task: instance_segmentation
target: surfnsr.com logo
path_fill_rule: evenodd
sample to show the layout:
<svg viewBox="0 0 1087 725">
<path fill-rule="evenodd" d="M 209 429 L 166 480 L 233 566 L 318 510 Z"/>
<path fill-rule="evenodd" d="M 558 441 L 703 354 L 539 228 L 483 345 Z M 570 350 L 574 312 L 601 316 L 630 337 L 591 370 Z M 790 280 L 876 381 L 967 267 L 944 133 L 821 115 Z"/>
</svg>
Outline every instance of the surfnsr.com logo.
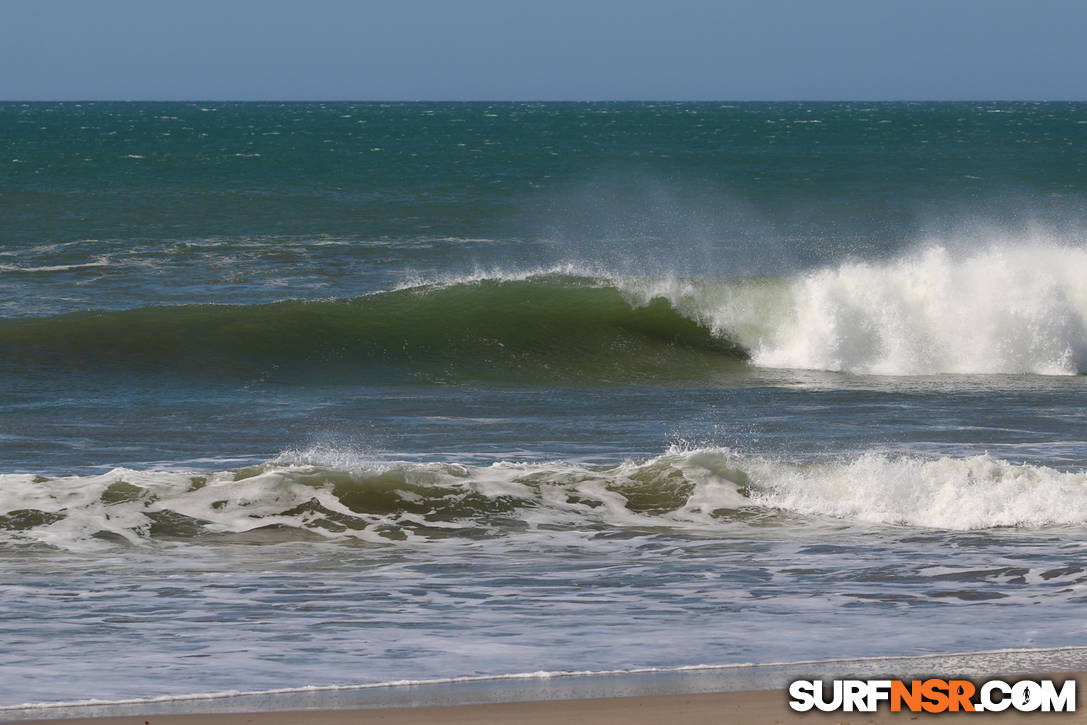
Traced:
<svg viewBox="0 0 1087 725">
<path fill-rule="evenodd" d="M 931 678 L 923 680 L 862 680 L 854 679 L 832 680 L 826 688 L 821 680 L 796 680 L 789 686 L 790 706 L 794 711 L 805 712 L 814 709 L 824 711 L 875 712 L 886 702 L 891 712 L 905 711 L 934 713 L 953 712 L 998 712 L 1010 709 L 1022 712 L 1074 712 L 1076 708 L 1076 680 L 1066 680 L 1058 686 L 1053 680 L 1022 680 L 1010 683 L 1000 680 L 989 680 L 978 685 L 968 680 Z"/>
</svg>

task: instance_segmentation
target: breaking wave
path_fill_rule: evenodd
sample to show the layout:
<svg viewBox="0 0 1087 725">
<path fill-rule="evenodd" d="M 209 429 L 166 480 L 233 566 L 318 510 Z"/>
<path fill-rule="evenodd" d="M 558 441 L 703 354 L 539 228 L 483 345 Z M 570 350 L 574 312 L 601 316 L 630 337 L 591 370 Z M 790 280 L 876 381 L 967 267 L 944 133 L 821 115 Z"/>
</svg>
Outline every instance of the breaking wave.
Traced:
<svg viewBox="0 0 1087 725">
<path fill-rule="evenodd" d="M 1087 371 L 1087 250 L 1051 244 L 1026 245 L 997 245 L 956 253 L 941 245 L 929 246 L 893 260 L 881 262 L 847 262 L 782 278 L 731 281 L 663 280 L 631 285 L 628 293 L 643 303 L 656 298 L 668 299 L 676 309 L 743 347 L 756 367 L 837 371 L 874 375 L 999 374 L 1069 375 Z"/>
<path fill-rule="evenodd" d="M 98 475 L 49 478 L 23 474 L 0 474 L 0 540 L 9 545 L 38 544 L 76 550 L 142 543 L 155 539 L 252 540 L 253 535 L 277 542 L 300 537 L 380 543 L 423 542 L 452 536 L 484 538 L 537 529 L 616 530 L 685 530 L 715 534 L 736 527 L 770 525 L 781 516 L 957 530 L 1087 524 L 1087 473 L 1012 463 L 988 456 L 931 459 L 870 453 L 837 463 L 797 463 L 740 455 L 726 448 L 674 449 L 652 459 L 599 467 L 566 462 L 499 462 L 481 466 L 441 463 L 353 461 L 321 452 L 288 453 L 262 465 L 210 473 L 117 469 Z"/>
<path fill-rule="evenodd" d="M 248 375 L 275 370 L 276 374 L 411 379 L 429 381 L 486 378 L 611 381 L 701 379 L 739 370 L 747 363 L 758 367 L 834 371 L 878 375 L 989 374 L 1075 375 L 1087 369 L 1087 251 L 1070 245 L 994 245 L 956 254 L 939 244 L 884 262 L 848 262 L 782 277 L 718 279 L 611 275 L 563 268 L 518 274 L 492 274 L 426 283 L 346 300 L 289 301 L 253 306 L 197 305 L 80 313 L 0 324 L 0 362 L 9 366 L 144 367 L 196 371 L 203 375 Z"/>
</svg>

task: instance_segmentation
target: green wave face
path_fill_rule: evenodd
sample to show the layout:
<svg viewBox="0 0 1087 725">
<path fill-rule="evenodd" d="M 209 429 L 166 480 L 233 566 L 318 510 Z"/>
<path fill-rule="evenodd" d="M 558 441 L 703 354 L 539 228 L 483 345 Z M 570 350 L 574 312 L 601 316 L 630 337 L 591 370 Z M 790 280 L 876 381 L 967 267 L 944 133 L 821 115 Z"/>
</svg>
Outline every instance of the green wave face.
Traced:
<svg viewBox="0 0 1087 725">
<path fill-rule="evenodd" d="M 290 378 L 381 379 L 438 382 L 471 379 L 625 381 L 698 378 L 739 366 L 748 355 L 742 347 L 678 312 L 666 298 L 656 298 L 641 306 L 631 305 L 618 289 L 583 277 L 549 276 L 511 281 L 490 280 L 398 290 L 340 301 L 288 301 L 256 306 L 203 305 L 144 308 L 124 311 L 75 313 L 46 319 L 13 321 L 0 326 L 0 362 L 11 369 L 48 365 L 71 368 L 172 371 L 205 375 L 244 376 L 269 373 Z"/>
</svg>

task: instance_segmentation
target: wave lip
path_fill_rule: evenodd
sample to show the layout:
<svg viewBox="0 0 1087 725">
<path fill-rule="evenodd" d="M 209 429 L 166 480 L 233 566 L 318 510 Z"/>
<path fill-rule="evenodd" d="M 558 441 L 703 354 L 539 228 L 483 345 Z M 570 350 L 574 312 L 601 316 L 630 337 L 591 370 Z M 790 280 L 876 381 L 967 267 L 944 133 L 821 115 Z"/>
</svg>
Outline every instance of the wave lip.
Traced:
<svg viewBox="0 0 1087 725">
<path fill-rule="evenodd" d="M 673 449 L 655 458 L 599 468 L 564 462 L 496 462 L 488 466 L 355 460 L 336 454 L 340 468 L 320 464 L 325 452 L 289 454 L 259 466 L 208 473 L 117 469 L 101 475 L 47 478 L 18 474 L 0 475 L 0 541 L 9 545 L 35 544 L 78 550 L 147 543 L 155 539 L 252 540 L 283 541 L 298 537 L 386 544 L 421 544 L 450 537 L 489 538 L 541 528 L 588 531 L 669 529 L 716 534 L 772 523 L 783 515 L 791 525 L 833 520 L 857 523 L 959 530 L 1017 527 L 1084 526 L 1087 522 L 1087 472 L 1066 472 L 1043 466 L 1018 465 L 988 456 L 930 459 L 870 452 L 848 460 L 829 463 L 796 463 L 738 454 L 725 448 Z"/>
</svg>

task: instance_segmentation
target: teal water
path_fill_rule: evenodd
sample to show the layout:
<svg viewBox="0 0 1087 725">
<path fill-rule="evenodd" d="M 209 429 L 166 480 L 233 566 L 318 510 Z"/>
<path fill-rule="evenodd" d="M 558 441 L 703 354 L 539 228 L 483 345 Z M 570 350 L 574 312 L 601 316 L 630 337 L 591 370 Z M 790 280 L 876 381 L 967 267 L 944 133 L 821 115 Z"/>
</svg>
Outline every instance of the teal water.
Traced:
<svg viewBox="0 0 1087 725">
<path fill-rule="evenodd" d="M 572 670 L 609 670 L 1087 645 L 1082 620 L 1087 483 L 1084 411 L 1087 406 L 1087 103 L 814 104 L 382 104 L 0 103 L 0 498 L 1 612 L 0 705 Z"/>
</svg>

